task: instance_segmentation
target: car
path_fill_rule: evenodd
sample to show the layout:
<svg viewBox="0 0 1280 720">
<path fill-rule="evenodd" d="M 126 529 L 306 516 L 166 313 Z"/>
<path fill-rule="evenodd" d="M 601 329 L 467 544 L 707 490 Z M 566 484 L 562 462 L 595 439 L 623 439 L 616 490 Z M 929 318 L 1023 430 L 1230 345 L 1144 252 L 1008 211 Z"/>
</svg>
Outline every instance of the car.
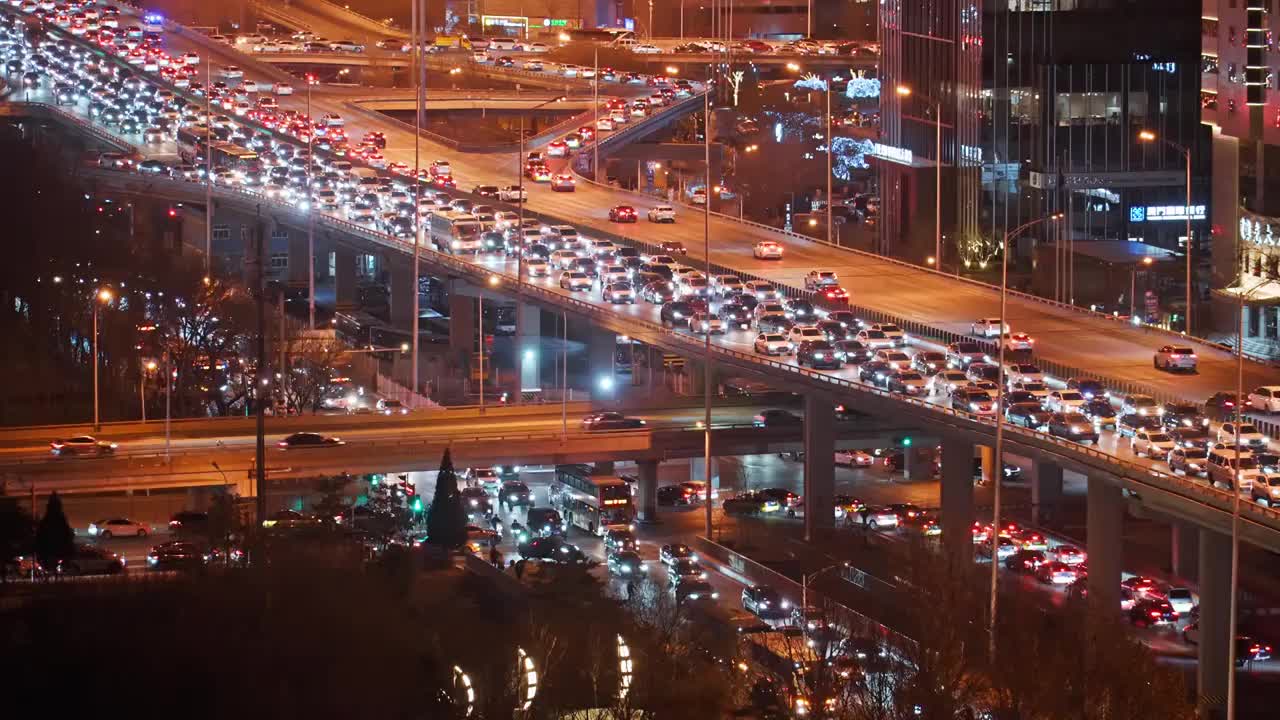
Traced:
<svg viewBox="0 0 1280 720">
<path fill-rule="evenodd" d="M 937 351 L 918 351 L 911 359 L 911 367 L 920 373 L 931 376 L 946 369 L 947 365 L 946 357 L 945 353 Z"/>
<path fill-rule="evenodd" d="M 753 256 L 757 259 L 782 260 L 784 253 L 783 246 L 779 243 L 775 241 L 760 241 L 753 246 Z"/>
<path fill-rule="evenodd" d="M 785 410 L 779 409 L 765 409 L 753 417 L 753 424 L 757 427 L 796 427 L 802 425 L 803 419 Z"/>
<path fill-rule="evenodd" d="M 1066 413 L 1053 413 L 1048 423 L 1048 432 L 1055 437 L 1071 440 L 1076 442 L 1097 444 L 1100 435 L 1093 423 L 1081 413 L 1068 412 Z"/>
<path fill-rule="evenodd" d="M 833 286 L 839 286 L 839 279 L 837 275 L 834 271 L 826 270 L 812 270 L 807 273 L 804 279 L 804 285 L 806 290 L 816 290 Z"/>
<path fill-rule="evenodd" d="M 1168 454 L 1175 449 L 1175 441 L 1161 429 L 1153 430 L 1142 428 L 1136 431 L 1131 439 L 1131 448 L 1135 455 L 1142 457 L 1167 458 Z"/>
<path fill-rule="evenodd" d="M 623 281 L 610 283 L 606 285 L 602 284 L 602 289 L 601 293 L 602 299 L 607 301 L 612 304 L 634 304 L 635 300 L 635 294 L 631 284 L 628 282 Z"/>
<path fill-rule="evenodd" d="M 946 351 L 946 356 L 949 365 L 954 368 L 963 369 L 973 362 L 983 362 L 987 357 L 986 349 L 981 344 L 970 341 L 959 341 L 948 344 Z"/>
<path fill-rule="evenodd" d="M 607 557 L 607 569 L 610 575 L 630 578 L 643 575 L 645 564 L 637 552 L 630 550 L 622 550 L 609 553 Z"/>
<path fill-rule="evenodd" d="M 126 559 L 119 554 L 98 546 L 82 544 L 76 544 L 70 556 L 59 560 L 55 570 L 56 574 L 73 576 L 104 574 L 117 574 L 125 572 L 127 564 Z"/>
<path fill-rule="evenodd" d="M 1248 406 L 1261 413 L 1270 414 L 1280 412 L 1280 384 L 1271 386 L 1260 386 L 1251 391 L 1247 397 Z"/>
<path fill-rule="evenodd" d="M 1011 353 L 1024 352 L 1031 352 L 1034 348 L 1034 344 L 1035 340 L 1025 333 L 1003 333 L 1002 338 L 1002 343 L 1006 351 Z"/>
<path fill-rule="evenodd" d="M 676 220 L 675 210 L 673 206 L 669 205 L 657 205 L 647 211 L 647 218 L 650 223 L 674 223 Z"/>
<path fill-rule="evenodd" d="M 660 486 L 656 492 L 656 497 L 659 505 L 686 505 L 691 504 L 692 500 L 687 491 L 682 487 L 678 485 Z"/>
<path fill-rule="evenodd" d="M 762 333 L 756 336 L 753 347 L 756 353 L 773 356 L 778 355 L 787 355 L 793 353 L 794 347 L 790 341 L 784 335 L 777 333 Z"/>
<path fill-rule="evenodd" d="M 1147 395 L 1134 393 L 1124 396 L 1120 411 L 1122 415 L 1136 414 L 1142 416 L 1150 416 L 1159 417 L 1163 415 L 1165 409 L 1155 399 Z"/>
<path fill-rule="evenodd" d="M 664 327 L 688 327 L 690 319 L 698 311 L 694 304 L 686 300 L 674 300 L 663 304 L 660 313 L 660 321 Z"/>
<path fill-rule="evenodd" d="M 897 347 L 895 341 L 883 332 L 878 330 L 864 329 L 858 332 L 854 339 L 873 350 L 879 350 Z"/>
<path fill-rule="evenodd" d="M 1011 387 L 1015 384 L 1020 383 L 1024 385 L 1028 383 L 1043 383 L 1044 379 L 1043 373 L 1039 367 L 1033 364 L 1021 363 L 1011 363 L 1006 365 L 1004 373 L 1007 382 Z M 1046 395 L 1048 394 L 1046 387 Z"/>
<path fill-rule="evenodd" d="M 1035 568 L 1034 573 L 1037 579 L 1043 583 L 1055 585 L 1069 585 L 1081 578 L 1081 571 L 1077 566 L 1057 561 L 1045 561 Z"/>
<path fill-rule="evenodd" d="M 509 513 L 514 513 L 517 508 L 528 508 L 533 506 L 533 493 L 525 483 L 518 481 L 507 481 L 502 484 L 497 493 L 499 505 Z"/>
<path fill-rule="evenodd" d="M 741 596 L 741 602 L 743 609 L 763 619 L 771 617 L 784 617 L 789 613 L 791 606 L 790 602 L 781 598 L 777 591 L 767 585 L 754 585 L 743 589 Z"/>
<path fill-rule="evenodd" d="M 629 205 L 619 205 L 612 207 L 609 211 L 609 221 L 617 223 L 634 223 L 638 221 L 638 214 L 635 208 Z"/>
<path fill-rule="evenodd" d="M 1065 389 L 1050 392 L 1044 403 L 1046 409 L 1055 412 L 1081 412 L 1088 402 L 1082 394 L 1075 390 Z"/>
<path fill-rule="evenodd" d="M 63 439 L 54 439 L 50 444 L 52 454 L 60 456 L 91 455 L 101 456 L 113 454 L 118 447 L 117 443 L 99 440 L 92 436 L 83 435 L 70 437 Z"/>
<path fill-rule="evenodd" d="M 1048 562 L 1045 553 L 1039 550 L 1024 549 L 1017 550 L 1005 559 L 1005 567 L 1010 570 L 1018 572 L 1033 573 L 1043 564 Z"/>
<path fill-rule="evenodd" d="M 1010 332 L 1008 324 L 1002 322 L 1000 318 L 993 318 L 992 317 L 975 319 L 971 324 L 971 334 L 983 338 L 994 338 Z"/>
<path fill-rule="evenodd" d="M 574 270 L 564 270 L 559 277 L 559 285 L 561 289 L 566 289 L 572 291 L 590 291 L 594 285 L 593 279 L 585 272 Z"/>
<path fill-rule="evenodd" d="M 1203 447 L 1194 447 L 1176 446 L 1167 454 L 1166 460 L 1170 468 L 1175 474 L 1201 477 L 1207 475 L 1208 469 L 1208 450 Z"/>
<path fill-rule="evenodd" d="M 1268 437 L 1259 431 L 1256 425 L 1249 422 L 1241 422 L 1238 427 L 1238 433 L 1239 443 L 1244 449 L 1256 452 L 1265 451 L 1268 447 Z M 1220 424 L 1217 433 L 1217 443 L 1234 446 L 1237 440 L 1237 425 L 1233 420 Z"/>
<path fill-rule="evenodd" d="M 834 456 L 834 464 L 849 467 L 871 467 L 874 463 L 874 456 L 870 453 L 863 450 L 850 449 L 846 450 L 836 450 Z"/>
<path fill-rule="evenodd" d="M 640 295 L 641 299 L 652 304 L 663 304 L 671 302 L 675 298 L 676 292 L 674 285 L 664 280 L 659 280 L 647 283 L 642 287 Z"/>
<path fill-rule="evenodd" d="M 171 536 L 203 536 L 208 534 L 210 525 L 208 513 L 196 511 L 187 511 L 183 510 L 173 514 L 168 523 L 169 532 Z"/>
<path fill-rule="evenodd" d="M 616 430 L 636 429 L 644 427 L 646 423 L 644 419 L 628 417 L 618 412 L 611 411 L 591 414 L 583 418 L 580 425 L 584 431 Z"/>
<path fill-rule="evenodd" d="M 152 548 L 146 557 L 147 567 L 152 570 L 188 569 L 202 567 L 207 563 L 208 554 L 202 545 L 187 540 L 175 540 L 162 543 Z"/>
<path fill-rule="evenodd" d="M 575 190 L 576 182 L 572 175 L 565 173 L 560 173 L 552 177 L 550 181 L 552 190 L 558 192 L 572 192 Z"/>
<path fill-rule="evenodd" d="M 340 438 L 328 436 L 313 432 L 296 432 L 278 441 L 277 445 L 282 449 L 298 449 L 341 446 L 345 444 Z"/>
<path fill-rule="evenodd" d="M 960 370 L 951 369 L 942 371 L 930 378 L 929 384 L 931 394 L 943 394 L 949 397 L 958 389 L 967 387 L 969 383 L 967 376 Z"/>
<path fill-rule="evenodd" d="M 509 202 L 516 203 L 528 201 L 528 191 L 520 185 L 509 185 L 498 188 L 497 198 L 504 202 Z"/>
<path fill-rule="evenodd" d="M 681 580 L 672 586 L 677 604 L 682 605 L 688 602 L 707 601 L 714 601 L 719 598 L 719 594 L 707 581 L 695 578 Z"/>
<path fill-rule="evenodd" d="M 888 506 L 866 506 L 866 514 L 864 522 L 867 528 L 872 530 L 891 529 L 897 528 L 903 519 L 896 510 Z"/>
<path fill-rule="evenodd" d="M 145 537 L 150 533 L 148 525 L 126 518 L 110 518 L 96 521 L 90 524 L 87 529 L 88 536 L 100 539 L 108 539 L 114 537 Z"/>
<path fill-rule="evenodd" d="M 673 586 L 684 580 L 708 580 L 708 573 L 695 559 L 681 558 L 666 564 L 668 583 Z"/>
<path fill-rule="evenodd" d="M 1046 428 L 1053 412 L 1043 408 L 1039 403 L 1029 402 L 1011 403 L 1005 407 L 1005 419 L 1012 424 L 1031 429 L 1040 430 Z"/>
<path fill-rule="evenodd" d="M 875 354 L 875 360 L 885 363 L 896 371 L 906 371 L 911 369 L 911 357 L 905 353 L 897 350 L 889 349 L 880 349 Z"/>
<path fill-rule="evenodd" d="M 1184 346 L 1164 345 L 1155 351 L 1153 358 L 1153 368 L 1171 372 L 1180 371 L 1196 373 L 1198 361 L 1196 354 L 1192 348 Z"/>
<path fill-rule="evenodd" d="M 888 378 L 896 371 L 885 362 L 876 360 L 870 360 L 861 364 L 858 369 L 858 379 L 876 386 L 887 389 Z"/>
<path fill-rule="evenodd" d="M 756 491 L 746 491 L 724 500 L 722 504 L 723 511 L 730 515 L 756 515 L 773 512 L 777 512 L 782 509 L 780 503 L 776 500 Z"/>
<path fill-rule="evenodd" d="M 1129 619 L 1137 627 L 1150 627 L 1162 625 L 1172 625 L 1177 622 L 1179 614 L 1165 598 L 1139 598 L 1128 612 Z"/>
<path fill-rule="evenodd" d="M 1087 557 L 1085 552 L 1076 546 L 1063 544 L 1051 549 L 1049 553 L 1053 560 L 1067 565 L 1074 566 L 1085 564 Z"/>
<path fill-rule="evenodd" d="M 704 334 L 721 335 L 725 333 L 726 329 L 724 321 L 714 313 L 698 311 L 691 315 L 689 321 L 688 326 L 691 331 Z"/>
<path fill-rule="evenodd" d="M 660 548 L 659 555 L 660 562 L 664 565 L 669 565 L 679 560 L 691 560 L 696 562 L 698 558 L 696 554 L 689 546 L 678 543 L 664 545 Z"/>
<path fill-rule="evenodd" d="M 758 302 L 769 301 L 775 301 L 781 299 L 781 294 L 774 285 L 767 281 L 763 280 L 749 280 L 744 283 L 743 295 L 754 297 Z"/>
<path fill-rule="evenodd" d="M 1181 428 L 1208 428 L 1210 424 L 1209 418 L 1202 415 L 1199 407 L 1193 403 L 1168 402 L 1163 405 L 1162 421 L 1164 427 L 1171 430 Z"/>
<path fill-rule="evenodd" d="M 1097 427 L 1101 429 L 1115 429 L 1117 425 L 1117 413 L 1109 401 L 1105 399 L 1094 399 L 1087 402 L 1079 411 Z"/>
<path fill-rule="evenodd" d="M 521 558 L 562 563 L 573 563 L 578 564 L 587 562 L 587 556 L 575 545 L 556 535 L 541 537 L 535 537 L 523 543 L 517 544 L 517 551 Z"/>
<path fill-rule="evenodd" d="M 807 365 L 815 369 L 839 369 L 843 363 L 836 354 L 834 346 L 830 342 L 821 339 L 815 340 L 803 340 L 797 344 L 796 359 L 797 365 L 803 366 Z"/>
<path fill-rule="evenodd" d="M 1175 588 L 1170 588 L 1166 594 L 1166 598 L 1173 609 L 1181 615 L 1186 615 L 1192 613 L 1193 609 L 1198 605 L 1192 592 L 1189 588 L 1183 587 L 1177 587 Z"/>
<path fill-rule="evenodd" d="M 815 327 L 810 325 L 795 325 L 790 330 L 788 336 L 788 340 L 798 347 L 800 343 L 809 342 L 826 341 L 823 333 Z"/>
</svg>

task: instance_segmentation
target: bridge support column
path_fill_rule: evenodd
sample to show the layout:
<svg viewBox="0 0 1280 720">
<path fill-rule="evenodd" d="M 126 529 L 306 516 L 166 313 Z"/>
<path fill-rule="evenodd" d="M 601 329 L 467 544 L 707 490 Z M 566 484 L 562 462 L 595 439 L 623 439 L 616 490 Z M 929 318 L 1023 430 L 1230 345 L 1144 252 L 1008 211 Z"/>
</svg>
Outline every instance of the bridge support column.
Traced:
<svg viewBox="0 0 1280 720">
<path fill-rule="evenodd" d="M 356 308 L 356 254 L 354 250 L 338 245 L 335 249 L 334 267 L 335 297 L 335 305 L 337 310 L 350 310 Z"/>
<path fill-rule="evenodd" d="M 458 357 L 463 367 L 467 367 L 472 355 L 476 350 L 476 331 L 477 333 L 475 299 L 461 292 L 460 282 L 451 282 L 448 300 L 449 312 L 450 349 L 454 355 Z"/>
<path fill-rule="evenodd" d="M 1122 562 L 1122 545 L 1123 501 L 1120 487 L 1100 478 L 1089 478 L 1087 490 L 1087 549 L 1089 564 L 1087 583 L 1090 601 L 1108 612 L 1114 612 L 1119 605 Z"/>
<path fill-rule="evenodd" d="M 1171 570 L 1175 577 L 1195 583 L 1199 576 L 1200 542 L 1200 529 L 1192 525 L 1175 519 L 1171 525 Z"/>
<path fill-rule="evenodd" d="M 290 283 L 306 283 L 309 277 L 308 272 L 314 272 L 309 255 L 309 250 L 306 236 L 300 233 L 290 232 L 288 239 L 288 279 Z"/>
<path fill-rule="evenodd" d="M 1063 492 L 1063 469 L 1055 463 L 1036 461 L 1032 467 L 1033 476 L 1031 484 L 1032 496 L 1032 512 L 1033 524 L 1043 525 L 1049 522 L 1060 506 Z"/>
<path fill-rule="evenodd" d="M 1199 571 L 1201 577 L 1197 679 L 1197 694 L 1199 698 L 1201 717 L 1218 719 L 1225 717 L 1225 704 L 1228 681 L 1228 665 L 1230 621 L 1231 536 L 1202 528 L 1199 532 L 1200 548 Z M 1090 557 L 1090 573 L 1093 573 L 1093 561 Z"/>
<path fill-rule="evenodd" d="M 414 285 L 412 261 L 406 262 L 395 260 L 388 260 L 387 267 L 390 277 L 390 319 L 393 326 L 400 329 L 408 329 L 412 327 L 413 317 L 413 299 L 417 289 Z"/>
<path fill-rule="evenodd" d="M 610 398 L 615 397 L 617 392 L 614 363 L 616 344 L 616 334 L 610 331 L 592 327 L 590 331 L 588 343 L 588 354 L 587 381 L 593 397 Z"/>
<path fill-rule="evenodd" d="M 988 484 L 992 483 L 997 476 L 995 464 L 995 457 L 994 446 L 978 445 L 978 456 L 980 459 L 981 483 Z M 972 459 L 969 464 L 972 465 Z"/>
<path fill-rule="evenodd" d="M 657 522 L 657 498 L 658 462 L 654 460 L 637 460 L 638 474 L 637 493 L 639 518 L 642 523 L 652 524 Z"/>
<path fill-rule="evenodd" d="M 517 402 L 521 401 L 523 390 L 534 390 L 541 387 L 540 370 L 541 354 L 541 329 L 542 311 L 538 306 L 518 301 L 516 309 L 516 352 L 517 380 L 513 395 Z"/>
<path fill-rule="evenodd" d="M 813 541 L 821 530 L 828 529 L 834 526 L 834 405 L 828 397 L 819 397 L 811 393 L 805 396 L 803 436 L 805 456 L 804 463 L 804 483 L 805 541 Z"/>
<path fill-rule="evenodd" d="M 974 488 L 972 476 L 972 469 L 974 454 L 974 444 L 966 438 L 945 436 L 942 440 L 942 474 L 940 495 L 943 550 L 951 561 L 959 565 L 973 562 L 974 552 L 971 527 L 974 521 Z"/>
<path fill-rule="evenodd" d="M 925 480 L 931 478 L 933 473 L 932 460 L 932 447 L 927 448 L 914 445 L 904 448 L 904 471 L 905 479 L 911 481 Z"/>
</svg>

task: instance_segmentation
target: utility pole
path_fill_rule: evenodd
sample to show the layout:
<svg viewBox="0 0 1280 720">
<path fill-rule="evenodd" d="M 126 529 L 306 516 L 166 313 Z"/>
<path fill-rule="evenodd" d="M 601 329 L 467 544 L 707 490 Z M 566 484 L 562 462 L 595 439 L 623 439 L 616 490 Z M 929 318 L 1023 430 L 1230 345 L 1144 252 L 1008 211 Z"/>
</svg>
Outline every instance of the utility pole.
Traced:
<svg viewBox="0 0 1280 720">
<path fill-rule="evenodd" d="M 265 459 L 265 387 L 269 377 L 267 370 L 266 327 L 265 267 L 267 259 L 266 245 L 261 218 L 260 204 L 257 206 L 253 238 L 256 244 L 255 253 L 254 291 L 256 296 L 257 364 L 255 372 L 254 391 L 256 422 L 255 466 L 256 472 L 255 493 L 257 522 L 261 523 L 266 517 L 265 481 L 266 477 Z"/>
<path fill-rule="evenodd" d="M 713 508 L 712 495 L 711 446 L 711 393 L 712 377 L 710 331 L 709 328 L 704 334 L 703 362 L 704 428 L 704 526 L 705 537 L 712 538 L 712 521 Z M 711 278 L 711 262 L 709 245 L 710 223 L 710 208 L 712 200 L 710 153 L 710 140 L 711 122 L 709 96 L 712 67 L 707 65 L 707 85 L 704 89 L 704 153 L 706 194 L 704 208 L 704 257 L 706 277 Z"/>
<path fill-rule="evenodd" d="M 414 222 L 413 226 L 414 246 L 413 251 L 411 343 L 411 378 L 410 389 L 416 393 L 419 385 L 419 290 L 420 254 L 422 242 L 421 216 L 420 138 L 423 110 L 422 101 L 423 90 L 420 73 L 423 63 L 420 50 L 423 37 L 419 32 L 420 27 L 425 27 L 424 8 L 420 8 L 421 0 L 411 0 L 411 63 L 412 83 L 415 90 L 415 126 L 413 180 L 414 184 Z"/>
</svg>

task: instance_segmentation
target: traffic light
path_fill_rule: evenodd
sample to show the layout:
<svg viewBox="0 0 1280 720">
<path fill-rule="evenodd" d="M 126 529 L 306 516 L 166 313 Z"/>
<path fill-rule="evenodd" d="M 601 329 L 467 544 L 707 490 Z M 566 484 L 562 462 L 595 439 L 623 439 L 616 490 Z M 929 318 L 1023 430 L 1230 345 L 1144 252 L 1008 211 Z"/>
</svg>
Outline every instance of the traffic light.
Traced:
<svg viewBox="0 0 1280 720">
<path fill-rule="evenodd" d="M 423 506 L 421 497 L 415 495 L 412 500 L 411 504 L 411 508 L 413 512 L 417 513 L 421 513 L 423 509 Z"/>
<path fill-rule="evenodd" d="M 911 447 L 913 443 L 913 440 L 911 436 L 904 436 L 895 438 L 895 444 L 902 447 Z"/>
</svg>

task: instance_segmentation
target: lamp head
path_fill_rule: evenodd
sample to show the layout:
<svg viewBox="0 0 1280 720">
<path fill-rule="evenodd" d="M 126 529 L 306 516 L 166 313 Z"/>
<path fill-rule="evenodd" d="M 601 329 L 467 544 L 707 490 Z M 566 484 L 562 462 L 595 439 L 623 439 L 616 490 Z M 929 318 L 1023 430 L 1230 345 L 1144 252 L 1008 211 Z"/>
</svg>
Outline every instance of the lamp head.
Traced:
<svg viewBox="0 0 1280 720">
<path fill-rule="evenodd" d="M 897 85 L 895 89 L 896 93 L 900 96 L 909 96 L 912 94 L 912 90 L 909 86 L 901 85 Z"/>
</svg>

